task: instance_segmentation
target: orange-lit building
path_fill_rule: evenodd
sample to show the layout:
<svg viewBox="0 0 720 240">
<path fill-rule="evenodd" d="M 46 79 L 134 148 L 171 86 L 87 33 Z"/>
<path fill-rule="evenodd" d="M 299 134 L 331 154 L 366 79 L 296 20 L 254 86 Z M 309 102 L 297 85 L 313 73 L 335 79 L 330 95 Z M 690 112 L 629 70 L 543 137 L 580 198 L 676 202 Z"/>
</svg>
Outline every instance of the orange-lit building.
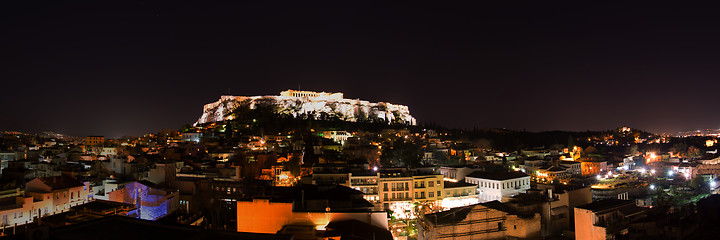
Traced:
<svg viewBox="0 0 720 240">
<path fill-rule="evenodd" d="M 539 182 L 551 182 L 556 179 L 560 181 L 560 182 L 564 182 L 568 181 L 571 177 L 570 173 L 568 172 L 566 168 L 557 166 L 551 166 L 553 167 L 545 168 L 541 168 L 537 170 L 537 173 L 535 177 Z"/>
<path fill-rule="evenodd" d="M 575 239 L 599 240 L 610 239 L 618 239 L 627 238 L 629 234 L 629 226 L 631 222 L 646 216 L 644 209 L 637 207 L 633 201 L 611 199 L 607 199 L 575 207 L 574 211 Z"/>
<path fill-rule="evenodd" d="M 54 177 L 46 177 L 36 178 L 30 181 L 26 185 L 26 195 L 31 196 L 36 200 L 45 200 L 50 199 L 51 201 L 47 202 L 47 206 L 43 206 L 42 211 L 44 213 L 55 214 L 68 211 L 71 207 L 86 203 L 90 200 L 89 195 L 89 183 L 84 183 L 74 178 L 64 175 L 60 176 Z M 37 209 L 41 209 L 39 206 Z"/>
<path fill-rule="evenodd" d="M 384 229 L 388 229 L 387 213 L 383 211 L 371 211 L 372 204 L 364 200 L 362 192 L 343 186 L 311 186 L 305 185 L 300 187 L 282 188 L 277 188 L 277 191 L 287 191 L 287 193 L 271 199 L 254 199 L 250 201 L 237 201 L 237 231 L 242 232 L 269 233 L 276 233 L 280 231 L 291 232 L 287 229 L 293 229 L 297 239 L 304 235 L 311 235 L 318 230 L 324 230 L 330 222 L 352 220 L 367 224 Z"/>
<path fill-rule="evenodd" d="M 100 145 L 104 144 L 105 140 L 104 136 L 87 136 L 85 140 L 85 145 L 89 146 L 93 146 Z"/>
<path fill-rule="evenodd" d="M 583 175 L 584 177 L 593 175 L 598 174 L 607 170 L 607 162 L 605 161 L 583 161 L 581 164 L 582 177 Z"/>
</svg>

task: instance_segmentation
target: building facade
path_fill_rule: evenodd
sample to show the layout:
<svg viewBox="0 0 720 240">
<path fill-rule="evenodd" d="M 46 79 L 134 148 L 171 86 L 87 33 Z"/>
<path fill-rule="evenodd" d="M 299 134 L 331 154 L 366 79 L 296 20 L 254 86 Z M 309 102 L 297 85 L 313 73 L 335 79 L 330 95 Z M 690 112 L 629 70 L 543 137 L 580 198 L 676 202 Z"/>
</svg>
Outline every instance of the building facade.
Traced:
<svg viewBox="0 0 720 240">
<path fill-rule="evenodd" d="M 474 172 L 466 176 L 465 181 L 468 183 L 476 185 L 478 189 L 478 197 L 480 202 L 498 201 L 502 201 L 503 197 L 509 197 L 527 191 L 530 187 L 530 176 L 521 172 L 517 172 L 513 171 L 509 172 L 481 172 Z"/>
<path fill-rule="evenodd" d="M 540 239 L 540 216 L 537 214 L 527 216 L 514 214 L 501 210 L 503 208 L 502 203 L 495 201 L 494 202 L 482 203 L 463 207 L 455 208 L 446 211 L 425 215 L 418 225 L 418 240 L 435 239 L 461 240 L 484 239 Z"/>
</svg>

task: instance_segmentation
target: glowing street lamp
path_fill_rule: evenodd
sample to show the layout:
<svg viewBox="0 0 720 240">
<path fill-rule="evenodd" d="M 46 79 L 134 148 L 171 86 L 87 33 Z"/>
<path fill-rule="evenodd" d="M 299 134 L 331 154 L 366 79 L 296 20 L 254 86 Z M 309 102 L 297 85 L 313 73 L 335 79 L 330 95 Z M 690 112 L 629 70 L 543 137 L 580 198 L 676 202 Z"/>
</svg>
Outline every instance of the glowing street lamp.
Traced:
<svg viewBox="0 0 720 240">
<path fill-rule="evenodd" d="M 717 185 L 716 180 L 715 182 L 714 180 L 710 182 L 711 189 L 712 188 L 713 188 Z"/>
<path fill-rule="evenodd" d="M 652 185 L 651 183 L 650 188 L 652 190 L 654 190 L 655 189 L 655 185 Z"/>
</svg>

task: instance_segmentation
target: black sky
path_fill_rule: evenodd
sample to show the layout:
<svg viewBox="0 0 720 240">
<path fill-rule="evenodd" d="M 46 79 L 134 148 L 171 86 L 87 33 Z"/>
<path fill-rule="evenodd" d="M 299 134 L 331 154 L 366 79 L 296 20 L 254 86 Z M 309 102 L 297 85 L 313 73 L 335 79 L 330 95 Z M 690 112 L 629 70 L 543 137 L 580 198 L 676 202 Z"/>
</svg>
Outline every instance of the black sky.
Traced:
<svg viewBox="0 0 720 240">
<path fill-rule="evenodd" d="M 17 1 L 0 3 L 0 60 L 1 98 L 0 128 L 25 131 L 51 130 L 72 135 L 104 135 L 112 137 L 143 134 L 195 122 L 204 104 L 217 100 L 221 94 L 250 95 L 276 94 L 288 88 L 344 92 L 346 97 L 406 104 L 419 122 L 432 122 L 451 127 L 500 127 L 531 130 L 602 130 L 626 125 L 656 132 L 668 132 L 705 128 L 720 128 L 719 94 L 720 58 L 720 10 L 716 6 L 634 5 L 545 4 L 541 3 L 502 5 L 459 5 L 441 2 L 396 4 L 341 1 L 247 2 L 211 5 L 206 2 L 109 1 L 58 3 Z"/>
</svg>

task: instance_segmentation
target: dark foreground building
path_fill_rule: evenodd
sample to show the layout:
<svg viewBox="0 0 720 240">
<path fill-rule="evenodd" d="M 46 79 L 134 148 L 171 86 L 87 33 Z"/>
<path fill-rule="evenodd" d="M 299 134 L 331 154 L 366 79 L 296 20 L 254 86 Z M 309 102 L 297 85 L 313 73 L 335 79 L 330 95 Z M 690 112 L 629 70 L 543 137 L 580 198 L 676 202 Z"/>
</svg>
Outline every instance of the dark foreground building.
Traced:
<svg viewBox="0 0 720 240">
<path fill-rule="evenodd" d="M 29 228 L 24 236 L 20 235 L 14 236 L 17 239 L 50 239 L 67 240 L 90 239 L 117 240 L 155 240 L 162 239 L 185 240 L 208 239 L 219 240 L 223 239 L 244 240 L 292 240 L 292 235 L 276 234 L 248 233 L 224 231 L 212 230 L 204 229 L 200 227 L 177 225 L 168 225 L 140 219 L 120 216 L 110 216 L 104 218 L 85 222 L 73 225 L 51 229 L 44 227 Z"/>
</svg>

